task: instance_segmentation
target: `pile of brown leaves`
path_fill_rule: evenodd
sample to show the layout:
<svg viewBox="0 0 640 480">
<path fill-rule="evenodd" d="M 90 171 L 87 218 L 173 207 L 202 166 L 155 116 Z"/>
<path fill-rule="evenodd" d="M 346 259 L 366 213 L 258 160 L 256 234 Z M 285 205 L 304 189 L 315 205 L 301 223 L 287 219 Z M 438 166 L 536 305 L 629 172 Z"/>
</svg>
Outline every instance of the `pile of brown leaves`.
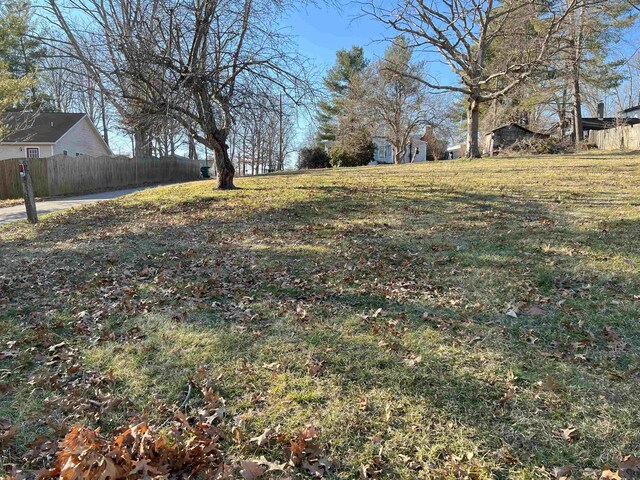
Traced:
<svg viewBox="0 0 640 480">
<path fill-rule="evenodd" d="M 199 473 L 207 478 L 229 478 L 230 469 L 224 464 L 222 454 L 218 447 L 218 437 L 215 426 L 198 422 L 197 426 L 174 430 L 172 435 L 168 436 L 153 432 L 144 422 L 128 429 L 112 441 L 108 441 L 96 431 L 85 427 L 75 427 L 61 443 L 62 450 L 58 453 L 56 467 L 41 474 L 41 478 L 86 479 L 105 479 L 146 478 L 167 474 L 192 476 Z"/>
<path fill-rule="evenodd" d="M 40 480 L 59 478 L 63 480 L 112 480 L 162 478 L 168 479 L 179 478 L 234 479 L 238 473 L 244 480 L 256 480 L 264 477 L 269 472 L 284 472 L 297 470 L 316 478 L 323 477 L 338 468 L 338 464 L 326 457 L 319 441 L 319 433 L 317 427 L 309 426 L 289 436 L 279 432 L 280 428 L 266 430 L 262 435 L 249 439 L 259 450 L 268 446 L 281 447 L 284 458 L 282 463 L 269 461 L 263 456 L 257 460 L 242 460 L 232 455 L 225 454 L 224 442 L 231 439 L 223 422 L 225 416 L 224 399 L 210 388 L 205 387 L 201 389 L 204 399 L 203 405 L 194 416 L 188 416 L 180 410 L 176 412 L 169 427 L 153 429 L 145 422 L 134 425 L 112 438 L 103 435 L 100 430 L 78 425 L 72 428 L 58 444 L 43 440 L 33 447 L 42 455 L 36 455 L 37 459 L 43 460 L 53 467 L 29 472 L 28 479 L 35 475 Z M 15 432 L 14 427 L 0 422 L 0 430 L 8 440 Z M 28 477 L 14 467 L 9 479 L 20 480 Z M 235 439 L 242 441 L 242 432 L 236 432 Z"/>
<path fill-rule="evenodd" d="M 181 412 L 176 413 L 174 423 L 167 434 L 154 431 L 144 422 L 129 428 L 112 440 L 107 439 L 96 430 L 81 426 L 74 427 L 61 442 L 54 468 L 39 472 L 39 478 L 88 479 L 114 480 L 147 478 L 163 475 L 170 475 L 177 478 L 197 476 L 214 479 L 233 478 L 233 470 L 225 461 L 219 442 L 223 435 L 221 428 L 223 399 L 217 394 L 205 390 L 206 407 L 201 410 L 197 418 L 188 418 Z"/>
</svg>

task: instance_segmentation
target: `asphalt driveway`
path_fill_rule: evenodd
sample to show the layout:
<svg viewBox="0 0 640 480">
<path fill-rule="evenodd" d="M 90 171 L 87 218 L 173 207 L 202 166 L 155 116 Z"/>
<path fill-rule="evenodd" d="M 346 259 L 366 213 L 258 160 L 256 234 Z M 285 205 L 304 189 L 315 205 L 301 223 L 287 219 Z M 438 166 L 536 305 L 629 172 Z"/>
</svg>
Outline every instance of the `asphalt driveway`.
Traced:
<svg viewBox="0 0 640 480">
<path fill-rule="evenodd" d="M 46 200 L 37 202 L 37 211 L 39 216 L 65 209 L 116 198 L 151 187 L 147 186 L 144 187 L 138 187 L 122 190 L 112 191 L 73 197 L 67 197 L 56 199 Z M 25 206 L 22 204 L 16 206 L 0 208 L 0 225 L 27 219 Z"/>
</svg>

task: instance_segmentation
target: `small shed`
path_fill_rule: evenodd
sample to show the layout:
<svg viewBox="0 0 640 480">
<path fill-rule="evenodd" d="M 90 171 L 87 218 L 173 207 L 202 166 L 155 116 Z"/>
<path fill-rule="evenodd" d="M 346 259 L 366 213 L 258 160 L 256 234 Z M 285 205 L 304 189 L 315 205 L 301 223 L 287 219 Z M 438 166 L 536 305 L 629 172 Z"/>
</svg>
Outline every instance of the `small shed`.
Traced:
<svg viewBox="0 0 640 480">
<path fill-rule="evenodd" d="M 510 123 L 497 128 L 488 133 L 485 137 L 485 150 L 489 155 L 493 155 L 503 149 L 513 146 L 517 141 L 529 138 L 548 138 L 550 135 L 534 132 L 523 126 L 516 123 Z"/>
</svg>

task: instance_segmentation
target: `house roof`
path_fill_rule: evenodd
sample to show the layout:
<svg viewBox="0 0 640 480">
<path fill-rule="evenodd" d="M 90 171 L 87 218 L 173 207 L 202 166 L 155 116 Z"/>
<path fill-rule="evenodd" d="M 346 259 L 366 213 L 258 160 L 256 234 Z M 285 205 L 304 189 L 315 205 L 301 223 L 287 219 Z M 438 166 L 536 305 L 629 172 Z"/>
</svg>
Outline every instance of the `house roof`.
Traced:
<svg viewBox="0 0 640 480">
<path fill-rule="evenodd" d="M 582 119 L 583 130 L 603 130 L 615 127 L 619 125 L 634 125 L 640 123 L 640 119 L 621 117 L 623 118 L 610 117 L 599 119 L 600 118 L 584 117 Z"/>
<path fill-rule="evenodd" d="M 22 112 L 8 112 L 1 115 L 0 121 L 10 133 L 2 141 L 9 142 L 23 143 L 27 142 L 42 143 L 55 143 L 87 114 L 83 113 L 52 113 L 44 112 L 40 113 Z"/>
<path fill-rule="evenodd" d="M 492 133 L 507 128 L 512 127 L 516 127 L 520 129 L 529 133 L 535 134 L 536 133 L 529 129 L 519 124 L 515 123 L 510 123 L 503 125 L 491 130 Z"/>
<path fill-rule="evenodd" d="M 623 113 L 629 113 L 638 110 L 640 110 L 640 105 L 636 105 L 638 106 L 635 106 L 622 110 Z"/>
<path fill-rule="evenodd" d="M 490 131 L 489 134 L 494 133 L 498 131 L 506 128 L 515 127 L 521 130 L 536 136 L 541 137 L 549 137 L 549 135 L 545 133 L 543 133 L 535 132 L 519 124 L 515 123 L 509 123 L 504 125 L 503 125 L 496 128 Z"/>
</svg>

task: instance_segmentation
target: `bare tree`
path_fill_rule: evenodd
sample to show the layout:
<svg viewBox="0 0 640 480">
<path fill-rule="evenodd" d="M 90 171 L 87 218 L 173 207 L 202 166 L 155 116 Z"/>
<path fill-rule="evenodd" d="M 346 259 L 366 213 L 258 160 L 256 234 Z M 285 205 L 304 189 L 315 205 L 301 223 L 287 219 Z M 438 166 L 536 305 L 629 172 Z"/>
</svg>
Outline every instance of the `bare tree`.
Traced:
<svg viewBox="0 0 640 480">
<path fill-rule="evenodd" d="M 431 88 L 457 92 L 467 97 L 467 155 L 471 157 L 480 156 L 478 139 L 479 129 L 480 105 L 503 96 L 526 80 L 559 47 L 558 34 L 570 15 L 576 10 L 580 0 L 403 0 L 391 7 L 369 0 L 364 7 L 365 13 L 377 19 L 395 31 L 405 35 L 413 46 L 428 53 L 436 52 L 451 69 L 460 81 L 454 84 L 444 84 L 433 78 L 413 76 Z M 487 68 L 488 55 L 494 40 L 508 36 L 514 47 L 511 57 L 502 69 L 492 71 Z M 531 18 L 526 29 L 508 29 L 515 17 Z M 526 37 L 528 42 L 519 42 L 520 37 Z"/>
<path fill-rule="evenodd" d="M 137 108 L 136 120 L 151 123 L 155 117 L 170 117 L 189 132 L 189 137 L 213 150 L 218 178 L 218 189 L 234 188 L 233 181 L 235 170 L 230 157 L 228 139 L 238 111 L 255 96 L 276 87 L 295 102 L 308 93 L 310 82 L 305 81 L 305 63 L 294 51 L 288 37 L 278 32 L 274 20 L 284 3 L 273 0 L 152 0 L 145 1 L 109 0 L 48 0 L 48 8 L 67 40 L 56 45 L 59 51 L 81 61 L 102 92 L 122 110 Z"/>
<path fill-rule="evenodd" d="M 578 0 L 577 8 L 571 13 L 563 40 L 567 43 L 566 70 L 569 74 L 569 86 L 572 93 L 572 112 L 573 138 L 576 149 L 580 148 L 583 138 L 582 113 L 584 98 L 584 83 L 589 87 L 603 87 L 607 89 L 616 88 L 621 82 L 616 63 L 603 61 L 608 57 L 612 46 L 623 31 L 633 24 L 637 18 L 627 0 L 610 0 L 606 2 L 590 0 Z"/>
<path fill-rule="evenodd" d="M 284 170 L 286 160 L 294 150 L 294 143 L 296 131 L 298 109 L 279 94 L 272 93 L 265 96 L 256 97 L 239 112 L 234 126 L 231 144 L 232 157 L 241 174 L 245 175 Z"/>
<path fill-rule="evenodd" d="M 363 96 L 370 110 L 374 122 L 377 126 L 378 134 L 387 138 L 393 148 L 395 165 L 401 163 L 407 151 L 411 136 L 419 132 L 423 134 L 428 122 L 427 94 L 425 85 L 418 79 L 423 69 L 422 64 L 412 62 L 412 48 L 408 46 L 405 37 L 399 36 L 386 50 L 383 59 L 368 68 L 372 71 L 368 77 L 369 81 L 365 81 L 364 86 L 368 93 Z"/>
</svg>

